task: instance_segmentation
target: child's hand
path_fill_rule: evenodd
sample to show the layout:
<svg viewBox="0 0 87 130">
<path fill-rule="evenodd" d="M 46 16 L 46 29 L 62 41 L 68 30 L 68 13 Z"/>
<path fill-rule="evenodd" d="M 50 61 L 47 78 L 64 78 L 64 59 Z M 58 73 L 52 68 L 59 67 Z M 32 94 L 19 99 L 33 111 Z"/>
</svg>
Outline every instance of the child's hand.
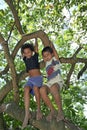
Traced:
<svg viewBox="0 0 87 130">
<path fill-rule="evenodd" d="M 59 57 L 55 48 L 52 42 L 50 40 L 50 46 L 53 50 L 53 53 L 56 59 L 59 60 Z"/>
</svg>

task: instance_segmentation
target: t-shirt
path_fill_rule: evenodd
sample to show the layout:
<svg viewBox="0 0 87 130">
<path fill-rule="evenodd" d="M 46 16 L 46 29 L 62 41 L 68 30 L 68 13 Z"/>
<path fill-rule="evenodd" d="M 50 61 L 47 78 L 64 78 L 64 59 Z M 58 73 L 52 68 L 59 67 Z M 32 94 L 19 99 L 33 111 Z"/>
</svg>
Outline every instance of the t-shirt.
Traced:
<svg viewBox="0 0 87 130">
<path fill-rule="evenodd" d="M 28 72 L 30 70 L 35 69 L 39 69 L 40 67 L 39 66 L 38 57 L 38 53 L 34 52 L 36 53 L 29 58 L 24 57 L 23 59 L 26 66 L 26 71 Z"/>
<path fill-rule="evenodd" d="M 61 74 L 60 67 L 60 63 L 54 56 L 51 60 L 46 62 L 46 68 L 47 76 L 48 80 L 49 80 L 55 77 L 56 76 L 58 75 L 56 74 Z"/>
</svg>

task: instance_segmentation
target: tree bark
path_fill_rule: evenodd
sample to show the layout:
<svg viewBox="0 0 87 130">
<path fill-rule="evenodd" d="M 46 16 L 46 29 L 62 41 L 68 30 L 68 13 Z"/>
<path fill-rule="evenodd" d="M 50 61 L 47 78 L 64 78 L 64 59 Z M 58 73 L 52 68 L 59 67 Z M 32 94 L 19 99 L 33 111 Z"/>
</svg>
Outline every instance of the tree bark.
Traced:
<svg viewBox="0 0 87 130">
<path fill-rule="evenodd" d="M 37 128 L 41 130 L 68 130 L 66 129 L 71 130 L 83 130 L 81 129 L 76 126 L 71 122 L 65 119 L 61 121 L 57 122 L 54 118 L 51 122 L 46 121 L 45 117 L 44 117 L 40 120 L 38 121 L 35 119 L 36 115 L 34 111 L 32 114 L 31 112 L 32 117 L 29 122 L 30 125 L 32 125 Z M 20 108 L 15 102 L 13 102 L 6 104 L 2 104 L 0 107 L 0 113 L 3 112 L 7 113 L 8 115 L 16 119 L 17 120 L 21 121 L 22 122 L 23 122 L 24 114 L 24 109 Z M 1 130 L 2 130 L 4 129 L 0 129 Z"/>
</svg>

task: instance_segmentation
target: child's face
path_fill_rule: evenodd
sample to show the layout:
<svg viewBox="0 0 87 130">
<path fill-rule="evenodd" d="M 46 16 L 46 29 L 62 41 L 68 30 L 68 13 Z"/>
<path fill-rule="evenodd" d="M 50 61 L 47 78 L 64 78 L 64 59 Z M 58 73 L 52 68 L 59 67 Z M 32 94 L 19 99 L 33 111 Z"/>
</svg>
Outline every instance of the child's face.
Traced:
<svg viewBox="0 0 87 130">
<path fill-rule="evenodd" d="M 29 48 L 25 48 L 27 49 L 24 49 L 24 53 L 23 54 L 26 58 L 30 58 L 32 56 L 33 52 L 33 50 L 32 52 Z"/>
<path fill-rule="evenodd" d="M 53 56 L 53 52 L 52 54 L 49 52 L 43 52 L 43 56 L 42 54 L 43 58 L 43 60 L 46 62 L 51 60 Z"/>
</svg>

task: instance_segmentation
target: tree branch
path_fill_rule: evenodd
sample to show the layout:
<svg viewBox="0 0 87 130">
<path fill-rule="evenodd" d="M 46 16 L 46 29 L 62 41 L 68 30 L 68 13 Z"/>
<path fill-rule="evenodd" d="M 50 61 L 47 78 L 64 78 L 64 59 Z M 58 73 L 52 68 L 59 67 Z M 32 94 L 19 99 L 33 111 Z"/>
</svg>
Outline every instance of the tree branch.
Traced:
<svg viewBox="0 0 87 130">
<path fill-rule="evenodd" d="M 68 75 L 67 73 L 67 78 L 66 82 L 65 82 L 67 86 L 65 87 L 68 88 L 69 88 L 70 80 L 70 79 L 75 67 L 75 63 L 74 65 L 73 63 L 70 69 Z"/>
<path fill-rule="evenodd" d="M 70 64 L 83 63 L 85 64 L 87 61 L 86 57 L 85 59 L 83 58 L 76 58 L 70 57 L 72 58 L 66 58 L 62 57 L 60 58 L 59 58 L 62 64 L 63 63 L 69 63 L 67 64 L 71 63 Z"/>
<path fill-rule="evenodd" d="M 13 84 L 12 86 L 12 80 L 11 80 L 7 82 L 7 84 L 0 89 L 0 100 L 1 102 L 12 89 L 13 87 L 12 88 Z M 18 84 L 20 80 L 21 83 L 21 80 L 26 79 L 24 78 L 28 76 L 28 74 L 24 71 L 21 72 L 21 73 L 17 75 Z"/>
<path fill-rule="evenodd" d="M 79 79 L 86 70 L 87 68 L 87 62 L 83 68 L 82 68 L 78 74 L 77 78 Z"/>
<path fill-rule="evenodd" d="M 45 129 L 46 130 L 50 129 L 51 130 L 68 130 L 64 127 L 67 126 L 68 129 L 71 130 L 83 130 L 81 129 L 68 120 L 64 119 L 64 120 L 58 122 L 54 119 L 50 122 L 46 121 L 45 117 L 44 116 L 41 120 L 37 121 L 36 118 L 35 120 L 36 114 L 35 112 L 30 113 L 32 114 L 32 118 L 30 119 L 29 124 L 30 124 L 39 129 L 44 130 Z M 9 115 L 13 118 L 15 118 L 15 119 L 20 121 L 23 122 L 24 114 L 24 110 L 19 107 L 16 103 L 12 102 L 7 104 L 2 104 L 0 107 L 0 113 L 3 112 L 7 113 Z"/>
<path fill-rule="evenodd" d="M 53 130 L 55 126 L 55 130 L 62 129 L 60 130 L 65 130 L 65 128 L 64 121 L 57 122 L 54 118 L 51 122 L 46 121 L 45 117 L 42 118 L 44 119 L 38 120 L 40 121 L 36 120 L 36 112 L 31 112 L 32 117 L 29 121 L 29 125 L 30 124 L 39 129 L 44 130 L 45 129 L 46 130 L 51 129 L 49 130 Z M 2 104 L 0 107 L 0 113 L 3 112 L 7 113 L 7 114 L 13 118 L 22 122 L 23 122 L 24 114 L 24 109 L 22 109 L 14 102 L 13 102 L 6 104 Z"/>
<path fill-rule="evenodd" d="M 9 68 L 9 66 L 7 65 L 4 70 L 0 72 L 0 77 L 8 72 Z"/>
<path fill-rule="evenodd" d="M 12 33 L 15 23 L 14 23 L 11 28 L 7 41 L 8 43 L 10 36 L 11 38 L 11 33 Z"/>
<path fill-rule="evenodd" d="M 73 57 L 77 57 L 76 56 L 80 51 L 82 48 L 81 46 L 80 46 L 73 55 Z"/>
<path fill-rule="evenodd" d="M 5 0 L 6 2 L 9 6 L 13 14 L 15 20 L 15 24 L 20 34 L 21 34 L 25 33 L 23 32 L 21 24 L 16 10 L 13 4 L 12 0 Z"/>
<path fill-rule="evenodd" d="M 18 101 L 19 97 L 18 89 L 17 82 L 16 70 L 15 69 L 14 62 L 10 54 L 10 53 L 7 42 L 5 41 L 0 32 L 0 40 L 2 44 L 1 44 L 4 50 L 4 53 L 8 63 L 10 70 L 11 68 L 12 81 L 14 93 L 14 100 L 17 101 Z M 3 43 L 3 41 L 4 41 L 4 42 Z"/>
<path fill-rule="evenodd" d="M 67 79 L 65 83 L 67 84 L 67 87 L 65 88 L 69 88 L 70 80 L 72 74 L 74 70 L 76 62 L 74 60 L 73 63 L 70 69 L 68 74 L 67 75 Z M 77 59 L 76 56 L 82 48 L 81 46 L 80 46 L 73 55 L 72 57 L 73 59 Z M 74 64 L 74 62 L 75 62 L 75 63 Z"/>
</svg>

